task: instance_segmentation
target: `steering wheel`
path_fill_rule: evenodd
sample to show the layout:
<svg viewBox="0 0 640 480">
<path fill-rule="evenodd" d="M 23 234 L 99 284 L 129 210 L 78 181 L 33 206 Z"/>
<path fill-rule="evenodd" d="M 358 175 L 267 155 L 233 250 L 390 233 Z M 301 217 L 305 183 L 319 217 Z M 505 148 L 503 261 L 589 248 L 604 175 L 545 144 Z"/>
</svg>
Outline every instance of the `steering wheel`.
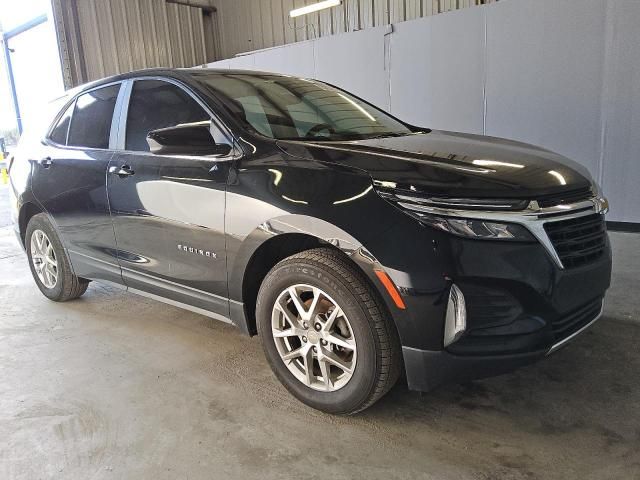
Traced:
<svg viewBox="0 0 640 480">
<path fill-rule="evenodd" d="M 330 125 L 326 123 L 319 123 L 310 128 L 306 133 L 305 136 L 318 136 L 317 134 L 323 131 L 323 130 L 327 130 L 330 134 L 335 133 L 336 133 L 335 129 Z"/>
</svg>

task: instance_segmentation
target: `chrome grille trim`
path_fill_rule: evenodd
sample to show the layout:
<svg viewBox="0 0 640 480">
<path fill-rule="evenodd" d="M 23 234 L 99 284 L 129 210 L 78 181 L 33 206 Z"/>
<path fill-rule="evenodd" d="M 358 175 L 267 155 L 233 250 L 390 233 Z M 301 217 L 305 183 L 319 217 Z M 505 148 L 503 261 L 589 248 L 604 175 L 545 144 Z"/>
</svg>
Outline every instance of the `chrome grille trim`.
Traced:
<svg viewBox="0 0 640 480">
<path fill-rule="evenodd" d="M 519 224 L 527 228 L 543 246 L 556 265 L 561 269 L 565 268 L 552 243 L 544 227 L 548 223 L 576 218 L 597 213 L 604 215 L 608 210 L 608 201 L 602 196 L 595 196 L 589 199 L 570 204 L 562 204 L 549 207 L 541 208 L 536 200 L 529 202 L 527 209 L 516 211 L 496 211 L 453 208 L 444 208 L 425 205 L 422 198 L 409 196 L 404 194 L 385 194 L 384 198 L 388 199 L 407 210 L 445 217 L 452 217 L 503 222 Z"/>
<path fill-rule="evenodd" d="M 603 316 L 604 308 L 604 301 L 602 301 L 601 307 L 599 313 L 591 320 L 586 324 L 568 336 L 559 341 L 552 346 L 546 353 L 546 355 L 550 355 L 564 346 L 582 333 L 589 328 L 595 323 Z"/>
</svg>

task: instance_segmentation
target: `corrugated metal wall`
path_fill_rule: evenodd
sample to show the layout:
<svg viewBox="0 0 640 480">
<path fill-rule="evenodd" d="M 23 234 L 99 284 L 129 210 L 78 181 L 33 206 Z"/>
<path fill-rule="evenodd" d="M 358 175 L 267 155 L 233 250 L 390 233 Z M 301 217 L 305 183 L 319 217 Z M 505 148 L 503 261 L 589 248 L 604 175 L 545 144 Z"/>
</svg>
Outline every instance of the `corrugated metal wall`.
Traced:
<svg viewBox="0 0 640 480">
<path fill-rule="evenodd" d="M 168 3 L 164 0 L 54 0 L 53 5 L 66 88 L 107 76 L 147 67 L 184 67 L 204 64 L 220 57 L 216 54 L 219 37 L 204 30 L 215 29 L 215 12 L 206 13 L 200 8 Z"/>
<path fill-rule="evenodd" d="M 197 0 L 202 4 L 216 7 L 217 11 L 205 11 L 200 8 L 172 3 L 166 0 L 52 0 L 63 70 L 63 77 L 67 88 L 103 77 L 136 69 L 161 66 L 170 67 L 195 66 L 230 57 L 236 54 L 330 35 L 374 27 L 486 3 L 492 3 L 499 0 L 344 0 L 340 6 L 291 20 L 287 14 L 294 8 L 315 3 L 319 0 Z"/>
<path fill-rule="evenodd" d="M 211 0 L 218 9 L 218 17 L 221 35 L 221 58 L 229 58 L 239 53 L 291 43 L 323 36 L 380 26 L 481 4 L 492 3 L 499 0 L 343 0 L 342 5 L 336 7 L 295 19 L 289 19 L 289 10 L 318 2 L 318 0 Z"/>
</svg>

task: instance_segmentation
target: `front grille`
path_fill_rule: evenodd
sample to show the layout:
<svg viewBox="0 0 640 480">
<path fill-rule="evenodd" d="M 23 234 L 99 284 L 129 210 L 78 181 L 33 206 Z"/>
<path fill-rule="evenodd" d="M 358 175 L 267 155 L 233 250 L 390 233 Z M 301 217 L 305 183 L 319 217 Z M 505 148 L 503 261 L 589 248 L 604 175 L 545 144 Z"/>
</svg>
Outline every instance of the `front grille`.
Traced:
<svg viewBox="0 0 640 480">
<path fill-rule="evenodd" d="M 604 254 L 606 246 L 606 229 L 603 215 L 593 214 L 576 218 L 546 223 L 544 227 L 562 263 L 565 268 L 575 268 L 596 261 Z"/>
<path fill-rule="evenodd" d="M 551 207 L 563 204 L 569 204 L 587 200 L 593 197 L 593 193 L 590 187 L 574 190 L 557 194 L 549 195 L 537 200 L 539 207 L 544 208 Z"/>
<path fill-rule="evenodd" d="M 552 327 L 556 340 L 559 341 L 569 336 L 596 318 L 602 309 L 602 299 L 600 298 L 592 302 L 557 320 L 552 323 Z"/>
</svg>

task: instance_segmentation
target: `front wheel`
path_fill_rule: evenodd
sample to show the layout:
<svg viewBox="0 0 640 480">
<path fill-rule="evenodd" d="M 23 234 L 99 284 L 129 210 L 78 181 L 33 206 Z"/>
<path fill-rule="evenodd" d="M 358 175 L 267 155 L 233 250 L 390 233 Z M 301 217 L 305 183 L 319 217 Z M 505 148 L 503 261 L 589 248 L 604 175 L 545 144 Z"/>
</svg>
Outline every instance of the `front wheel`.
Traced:
<svg viewBox="0 0 640 480">
<path fill-rule="evenodd" d="M 25 238 L 25 245 L 31 271 L 36 284 L 44 295 L 51 300 L 61 302 L 71 300 L 79 297 L 86 292 L 89 281 L 75 276 L 68 258 L 56 231 L 46 214 L 37 214 L 31 218 L 27 226 Z"/>
<path fill-rule="evenodd" d="M 280 262 L 267 274 L 259 292 L 256 311 L 260 336 L 266 356 L 276 376 L 293 395 L 309 406 L 329 413 L 352 414 L 365 409 L 382 397 L 396 382 L 401 370 L 400 346 L 395 329 L 377 293 L 369 284 L 363 274 L 338 253 L 328 248 L 320 248 L 299 253 Z"/>
</svg>

